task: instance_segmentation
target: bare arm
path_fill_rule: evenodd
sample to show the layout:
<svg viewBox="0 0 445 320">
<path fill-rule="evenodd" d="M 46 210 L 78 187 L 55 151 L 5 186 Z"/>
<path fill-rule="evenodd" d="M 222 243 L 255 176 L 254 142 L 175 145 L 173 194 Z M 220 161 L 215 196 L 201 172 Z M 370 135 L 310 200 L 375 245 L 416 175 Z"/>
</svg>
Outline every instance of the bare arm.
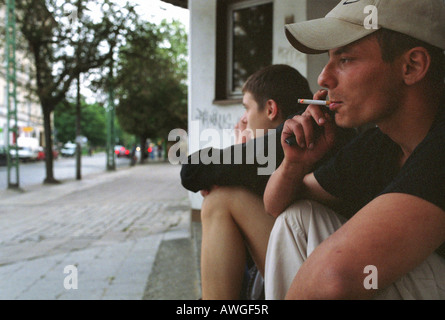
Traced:
<svg viewBox="0 0 445 320">
<path fill-rule="evenodd" d="M 269 180 L 265 190 L 264 199 L 265 208 L 268 213 L 275 217 L 282 213 L 289 205 L 297 199 L 310 195 L 312 199 L 316 200 L 321 199 L 332 200 L 332 197 L 320 187 L 318 183 L 312 175 L 308 175 L 312 170 L 313 166 L 335 145 L 336 127 L 335 122 L 329 116 L 322 107 L 312 105 L 300 116 L 296 116 L 292 119 L 285 122 L 282 133 L 281 142 L 285 156 L 280 166 L 272 175 Z M 290 146 L 284 141 L 288 138 L 293 135 L 296 137 L 297 145 Z M 314 99 L 323 99 L 326 95 L 325 91 L 320 91 L 314 95 Z"/>
<path fill-rule="evenodd" d="M 371 298 L 383 289 L 417 266 L 445 241 L 445 212 L 438 207 L 420 198 L 411 195 L 394 193 L 380 196 L 367 205 L 334 234 L 316 248 L 299 270 L 288 292 L 287 299 L 366 299 Z M 363 284 L 365 278 L 364 269 L 368 264 L 376 267 L 378 271 L 378 290 L 367 290 Z"/>
</svg>

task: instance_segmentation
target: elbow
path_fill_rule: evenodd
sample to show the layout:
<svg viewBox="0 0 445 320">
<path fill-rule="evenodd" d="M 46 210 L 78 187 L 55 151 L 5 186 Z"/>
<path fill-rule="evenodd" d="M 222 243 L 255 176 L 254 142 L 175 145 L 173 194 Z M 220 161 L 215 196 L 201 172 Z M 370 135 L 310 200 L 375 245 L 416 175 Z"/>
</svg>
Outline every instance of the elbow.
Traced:
<svg viewBox="0 0 445 320">
<path fill-rule="evenodd" d="M 282 211 L 275 210 L 271 210 L 267 208 L 265 210 L 268 215 L 276 219 L 282 212 Z"/>
<path fill-rule="evenodd" d="M 368 299 L 373 297 L 373 290 L 365 290 L 362 276 L 356 276 L 350 273 L 342 271 L 336 268 L 328 268 L 320 272 L 312 272 L 311 276 L 304 279 L 298 283 L 298 290 L 294 290 L 290 289 L 285 299 L 293 300 L 297 299 L 316 300 L 347 300 Z"/>
<path fill-rule="evenodd" d="M 279 199 L 277 202 L 277 199 L 272 197 L 268 197 L 267 198 L 266 193 L 263 198 L 263 202 L 265 211 L 266 213 L 274 218 L 278 218 L 281 214 L 287 210 L 289 206 L 290 206 L 294 203 L 293 199 L 287 201 L 283 199 Z"/>
<path fill-rule="evenodd" d="M 282 212 L 270 211 L 266 210 L 266 213 L 273 218 L 276 218 L 274 219 L 278 218 L 278 217 L 281 213 Z"/>
<path fill-rule="evenodd" d="M 315 299 L 330 300 L 347 300 L 356 299 L 357 295 L 353 293 L 352 287 L 348 281 L 341 276 L 337 276 L 337 277 L 326 280 L 326 284 L 322 287 L 320 292 L 317 292 L 317 295 L 313 295 L 317 298 Z"/>
<path fill-rule="evenodd" d="M 285 210 L 281 210 L 281 209 L 274 206 L 269 202 L 266 196 L 263 199 L 264 206 L 265 210 L 266 213 L 274 218 L 276 218 Z"/>
</svg>

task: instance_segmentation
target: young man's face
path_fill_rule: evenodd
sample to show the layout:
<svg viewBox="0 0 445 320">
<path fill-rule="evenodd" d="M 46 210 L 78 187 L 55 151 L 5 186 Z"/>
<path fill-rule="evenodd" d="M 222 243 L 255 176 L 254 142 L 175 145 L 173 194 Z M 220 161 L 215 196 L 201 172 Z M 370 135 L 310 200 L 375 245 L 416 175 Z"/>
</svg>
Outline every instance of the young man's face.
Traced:
<svg viewBox="0 0 445 320">
<path fill-rule="evenodd" d="M 331 110 L 336 112 L 335 119 L 338 126 L 345 127 L 358 127 L 369 123 L 378 124 L 395 116 L 402 97 L 400 86 L 402 82 L 401 75 L 402 75 L 400 59 L 391 64 L 383 62 L 379 43 L 375 37 L 368 37 L 347 46 L 335 49 L 329 51 L 329 60 L 319 77 L 318 81 L 319 85 L 328 89 L 328 93 L 331 104 Z"/>
<path fill-rule="evenodd" d="M 268 129 L 270 129 L 274 127 L 271 121 L 268 116 L 268 112 L 266 107 L 259 111 L 259 106 L 250 92 L 245 92 L 243 99 L 243 105 L 245 109 L 245 112 L 242 118 L 242 120 L 246 122 L 248 129 L 252 130 L 255 137 L 257 137 L 261 132 L 255 131 L 258 129 L 263 129 L 265 134 Z"/>
</svg>

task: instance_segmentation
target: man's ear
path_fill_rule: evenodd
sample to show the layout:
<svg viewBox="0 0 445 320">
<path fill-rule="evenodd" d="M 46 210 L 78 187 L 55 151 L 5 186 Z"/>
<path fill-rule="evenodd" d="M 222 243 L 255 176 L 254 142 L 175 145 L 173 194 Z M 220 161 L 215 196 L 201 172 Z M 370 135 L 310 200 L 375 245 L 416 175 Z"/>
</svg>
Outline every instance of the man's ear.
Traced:
<svg viewBox="0 0 445 320">
<path fill-rule="evenodd" d="M 404 62 L 403 74 L 404 80 L 406 85 L 413 85 L 419 82 L 424 79 L 431 65 L 431 56 L 425 48 L 421 47 L 415 47 L 406 52 L 403 56 L 404 57 L 403 64 Z"/>
<path fill-rule="evenodd" d="M 276 120 L 279 115 L 279 110 L 278 106 L 274 100 L 270 99 L 266 102 L 266 106 L 267 114 L 268 118 L 272 121 Z"/>
</svg>

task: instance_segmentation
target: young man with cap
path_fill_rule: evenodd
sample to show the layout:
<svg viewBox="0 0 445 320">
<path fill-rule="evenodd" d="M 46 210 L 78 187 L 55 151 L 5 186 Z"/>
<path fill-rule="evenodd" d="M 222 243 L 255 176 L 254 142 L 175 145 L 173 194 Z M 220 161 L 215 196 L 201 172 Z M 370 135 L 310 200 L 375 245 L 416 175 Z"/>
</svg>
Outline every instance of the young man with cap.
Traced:
<svg viewBox="0 0 445 320">
<path fill-rule="evenodd" d="M 265 210 L 277 218 L 268 243 L 265 272 L 266 299 L 445 299 L 445 257 L 443 247 L 445 240 L 445 57 L 445 4 L 443 0 L 361 0 L 355 1 L 343 0 L 324 18 L 286 26 L 286 36 L 296 49 L 309 54 L 329 52 L 329 60 L 319 77 L 319 85 L 327 90 L 316 92 L 315 99 L 328 100 L 335 117 L 326 116 L 322 106 L 310 105 L 303 114 L 287 121 L 283 127 L 282 142 L 285 156 L 280 166 L 270 178 L 264 196 Z M 368 123 L 377 126 L 362 134 L 326 164 L 314 170 L 312 165 L 329 150 L 336 139 L 335 127 L 359 127 Z M 366 8 L 371 4 L 378 14 L 379 30 L 365 28 Z M 283 141 L 291 135 L 296 137 L 297 145 L 289 146 Z M 322 134 L 315 138 L 314 129 L 317 125 L 323 128 Z"/>
<path fill-rule="evenodd" d="M 243 87 L 243 104 L 246 110 L 239 124 L 241 131 L 243 124 L 250 132 L 255 133 L 254 138 L 239 146 L 233 146 L 221 150 L 212 148 L 201 150 L 189 156 L 188 163 L 182 165 L 181 182 L 186 189 L 195 192 L 201 191 L 204 198 L 201 211 L 202 228 L 201 273 L 203 299 L 231 299 L 248 298 L 241 295 L 247 258 L 252 257 L 260 272 L 264 274 L 264 262 L 269 234 L 275 220 L 265 212 L 262 200 L 263 193 L 271 173 L 276 167 L 268 174 L 259 175 L 257 170 L 265 165 L 257 162 L 256 157 L 249 156 L 249 150 L 264 148 L 264 154 L 273 159 L 276 164 L 280 163 L 284 156 L 280 140 L 284 121 L 305 110 L 305 106 L 298 104 L 298 99 L 305 96 L 312 96 L 307 80 L 295 69 L 286 65 L 272 65 L 258 71 L 249 77 Z M 325 158 L 332 156 L 335 151 L 355 137 L 355 131 L 342 129 L 338 135 L 337 144 Z M 200 153 L 218 155 L 220 159 L 218 164 L 193 163 L 193 158 L 201 158 Z M 232 160 L 237 148 L 242 151 L 241 162 L 236 163 Z M 229 154 L 230 163 L 224 163 L 225 153 Z M 258 135 L 262 131 L 266 132 L 264 136 Z M 256 161 L 249 162 L 249 158 Z M 270 145 L 271 141 L 275 146 Z"/>
</svg>

